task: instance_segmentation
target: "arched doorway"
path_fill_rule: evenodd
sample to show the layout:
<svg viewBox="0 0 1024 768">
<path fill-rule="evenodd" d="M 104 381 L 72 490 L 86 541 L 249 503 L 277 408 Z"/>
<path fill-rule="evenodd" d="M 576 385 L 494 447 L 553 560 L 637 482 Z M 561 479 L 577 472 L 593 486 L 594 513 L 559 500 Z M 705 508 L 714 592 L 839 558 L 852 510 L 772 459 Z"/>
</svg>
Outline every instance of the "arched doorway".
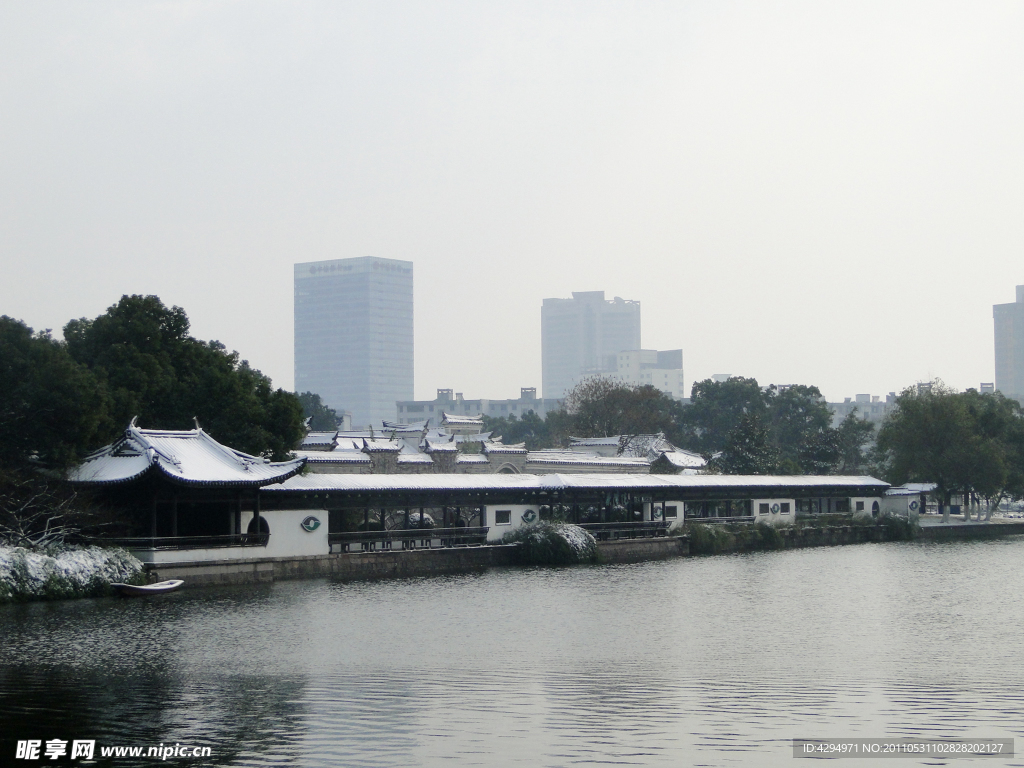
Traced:
<svg viewBox="0 0 1024 768">
<path fill-rule="evenodd" d="M 258 533 L 263 534 L 269 534 L 270 532 L 268 523 L 264 517 L 260 516 L 250 520 L 246 530 L 248 534 Z M 257 524 L 258 526 L 258 532 L 257 529 Z"/>
</svg>

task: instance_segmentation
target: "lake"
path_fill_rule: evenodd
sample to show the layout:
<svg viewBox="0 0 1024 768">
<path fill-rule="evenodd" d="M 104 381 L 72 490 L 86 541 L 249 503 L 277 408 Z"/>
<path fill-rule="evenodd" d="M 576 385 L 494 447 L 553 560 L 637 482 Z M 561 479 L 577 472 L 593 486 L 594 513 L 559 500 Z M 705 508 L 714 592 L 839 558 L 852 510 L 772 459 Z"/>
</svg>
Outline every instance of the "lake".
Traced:
<svg viewBox="0 0 1024 768">
<path fill-rule="evenodd" d="M 98 745 L 194 745 L 211 747 L 211 759 L 168 759 L 165 765 L 304 766 L 533 766 L 602 765 L 790 766 L 793 738 L 1024 737 L 1024 666 L 1020 662 L 1024 536 L 979 542 L 878 544 L 564 569 L 501 569 L 479 574 L 380 582 L 296 581 L 246 587 L 187 589 L 161 598 L 85 600 L 0 607 L 0 763 L 7 764 L 19 739 L 95 739 Z M 992 765 L 1024 765 L 1024 757 L 988 760 Z M 943 760 L 910 758 L 898 764 L 943 765 Z M 99 765 L 131 765 L 124 759 L 97 760 Z M 843 758 L 840 767 L 872 762 Z M 40 764 L 75 764 L 67 758 Z"/>
</svg>

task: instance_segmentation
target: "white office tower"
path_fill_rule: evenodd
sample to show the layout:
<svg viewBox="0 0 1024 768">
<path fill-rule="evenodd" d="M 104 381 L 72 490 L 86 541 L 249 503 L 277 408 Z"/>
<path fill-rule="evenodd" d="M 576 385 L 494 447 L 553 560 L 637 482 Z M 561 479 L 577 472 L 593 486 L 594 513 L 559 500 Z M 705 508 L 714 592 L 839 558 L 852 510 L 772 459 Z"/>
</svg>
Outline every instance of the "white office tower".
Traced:
<svg viewBox="0 0 1024 768">
<path fill-rule="evenodd" d="M 561 398 L 581 380 L 589 376 L 600 375 L 614 377 L 618 369 L 618 353 L 625 350 L 639 350 L 641 345 L 640 303 L 616 297 L 612 300 L 605 300 L 603 291 L 573 292 L 571 299 L 544 299 L 542 307 L 542 389 L 544 398 Z"/>
<path fill-rule="evenodd" d="M 412 400 L 414 391 L 413 264 L 408 261 L 370 257 L 295 264 L 294 271 L 295 388 L 297 392 L 314 392 L 331 408 L 352 412 L 352 425 L 379 427 L 383 420 L 394 420 L 396 400 Z"/>
</svg>

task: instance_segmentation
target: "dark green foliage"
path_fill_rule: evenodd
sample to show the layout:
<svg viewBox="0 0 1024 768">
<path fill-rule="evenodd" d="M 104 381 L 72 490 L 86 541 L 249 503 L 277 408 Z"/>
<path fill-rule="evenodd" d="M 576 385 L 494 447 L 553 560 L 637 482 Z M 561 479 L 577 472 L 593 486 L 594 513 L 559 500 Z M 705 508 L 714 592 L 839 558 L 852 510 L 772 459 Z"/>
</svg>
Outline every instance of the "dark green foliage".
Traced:
<svg viewBox="0 0 1024 768">
<path fill-rule="evenodd" d="M 593 537 L 583 529 L 577 526 L 557 523 L 540 522 L 532 525 L 522 526 L 506 534 L 502 540 L 502 544 L 518 544 L 515 556 L 516 561 L 523 565 L 536 565 L 557 566 L 596 562 L 598 558 L 597 544 Z"/>
<path fill-rule="evenodd" d="M 297 395 L 301 404 L 305 418 L 308 419 L 308 428 L 313 431 L 335 431 L 338 427 L 338 418 L 335 410 L 326 406 L 322 401 L 320 395 L 308 392 Z"/>
<path fill-rule="evenodd" d="M 86 452 L 97 447 L 97 442 L 109 426 L 109 400 L 104 386 L 87 368 L 74 361 L 63 346 L 45 333 L 35 333 L 22 322 L 3 316 L 0 320 L 0 466 L 19 467 L 31 460 L 56 469 L 62 469 Z"/>
<path fill-rule="evenodd" d="M 304 434 L 302 407 L 296 395 L 272 387 L 270 380 L 217 341 L 203 342 L 190 337 L 188 318 L 180 307 L 166 308 L 156 296 L 126 296 L 95 320 L 82 319 L 69 322 L 63 331 L 70 356 L 89 369 L 106 384 L 111 397 L 112 437 L 135 416 L 142 427 L 166 429 L 191 429 L 194 416 L 208 433 L 224 444 L 248 453 L 284 459 Z"/>
<path fill-rule="evenodd" d="M 761 388 L 755 379 L 735 377 L 722 382 L 707 380 L 694 384 L 690 406 L 681 410 L 678 444 L 712 459 L 720 471 L 731 474 L 829 474 L 836 471 L 843 454 L 841 434 L 831 427 L 832 414 L 817 387 L 802 385 Z"/>
<path fill-rule="evenodd" d="M 733 377 L 726 381 L 716 382 L 709 379 L 694 383 L 691 394 L 691 404 L 683 410 L 679 445 L 709 457 L 726 449 L 732 434 L 740 427 L 741 420 L 753 418 L 761 421 L 766 413 L 765 399 L 756 379 Z"/>
<path fill-rule="evenodd" d="M 712 461 L 712 466 L 725 474 L 740 474 L 744 475 L 769 474 L 777 472 L 780 464 L 778 452 L 771 444 L 768 431 L 762 424 L 760 417 L 752 414 L 741 418 L 736 427 L 730 432 L 724 448 Z"/>
<path fill-rule="evenodd" d="M 649 385 L 627 385 L 602 377 L 587 378 L 567 393 L 563 411 L 549 414 L 549 426 L 556 440 L 563 441 L 570 436 L 589 437 L 648 434 L 673 431 L 678 409 L 677 403 L 668 395 Z"/>
<path fill-rule="evenodd" d="M 867 463 L 866 452 L 866 447 L 871 441 L 874 431 L 874 424 L 856 416 L 857 409 L 855 407 L 843 420 L 835 431 L 837 435 L 839 457 L 838 474 L 859 474 L 865 471 Z"/>
<path fill-rule="evenodd" d="M 528 410 L 518 419 L 515 414 L 510 414 L 506 417 L 497 417 L 483 416 L 484 426 L 484 431 L 492 432 L 495 437 L 501 436 L 505 444 L 525 443 L 527 450 L 535 450 L 552 447 L 553 443 L 548 419 L 542 419 L 532 410 Z"/>
<path fill-rule="evenodd" d="M 782 548 L 783 544 L 783 539 L 778 527 L 761 522 L 753 524 L 753 535 L 750 542 L 753 548 L 765 550 L 776 550 Z"/>
<path fill-rule="evenodd" d="M 1024 495 L 1024 413 L 1019 403 L 998 393 L 980 394 L 973 390 L 958 394 L 936 381 L 928 390 L 907 389 L 897 399 L 896 408 L 887 418 L 879 432 L 877 444 L 880 473 L 892 484 L 911 482 L 935 482 L 939 496 L 948 504 L 951 493 L 971 492 L 986 498 L 1017 497 Z"/>
</svg>

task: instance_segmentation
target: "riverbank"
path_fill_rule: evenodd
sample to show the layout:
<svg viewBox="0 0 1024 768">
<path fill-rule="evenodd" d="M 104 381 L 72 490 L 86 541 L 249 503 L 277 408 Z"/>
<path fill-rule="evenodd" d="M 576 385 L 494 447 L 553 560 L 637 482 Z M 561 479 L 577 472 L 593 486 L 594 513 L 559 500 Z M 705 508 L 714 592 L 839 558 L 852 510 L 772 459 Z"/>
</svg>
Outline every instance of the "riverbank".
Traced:
<svg viewBox="0 0 1024 768">
<path fill-rule="evenodd" d="M 685 526 L 682 535 L 603 541 L 597 543 L 599 563 L 632 563 L 689 556 L 837 546 L 918 538 L 931 540 L 982 538 L 1004 535 L 1024 534 L 1024 524 L 977 524 L 918 528 L 889 520 L 885 522 L 818 525 L 807 524 L 785 527 L 691 523 Z M 515 545 L 342 553 L 294 558 L 253 558 L 241 560 L 150 566 L 150 576 L 155 580 L 181 578 L 190 586 L 257 583 L 296 579 L 329 577 L 344 580 L 372 580 L 432 576 L 516 566 Z"/>
<path fill-rule="evenodd" d="M 14 552 L 14 548 L 0 548 L 0 602 L 98 596 L 110 593 L 110 581 L 141 583 L 183 578 L 189 587 L 258 583 L 327 577 L 348 581 L 398 579 L 484 571 L 491 568 L 516 567 L 515 545 L 483 546 L 342 553 L 300 557 L 254 558 L 144 566 L 124 550 L 92 548 L 73 550 L 58 558 L 38 553 Z M 913 539 L 943 541 L 978 539 L 1024 534 L 1024 522 L 931 522 L 916 528 L 890 520 L 882 523 L 806 524 L 783 527 L 689 523 L 675 536 L 598 541 L 598 562 L 606 564 L 632 563 L 681 557 L 836 546 Z"/>
</svg>

